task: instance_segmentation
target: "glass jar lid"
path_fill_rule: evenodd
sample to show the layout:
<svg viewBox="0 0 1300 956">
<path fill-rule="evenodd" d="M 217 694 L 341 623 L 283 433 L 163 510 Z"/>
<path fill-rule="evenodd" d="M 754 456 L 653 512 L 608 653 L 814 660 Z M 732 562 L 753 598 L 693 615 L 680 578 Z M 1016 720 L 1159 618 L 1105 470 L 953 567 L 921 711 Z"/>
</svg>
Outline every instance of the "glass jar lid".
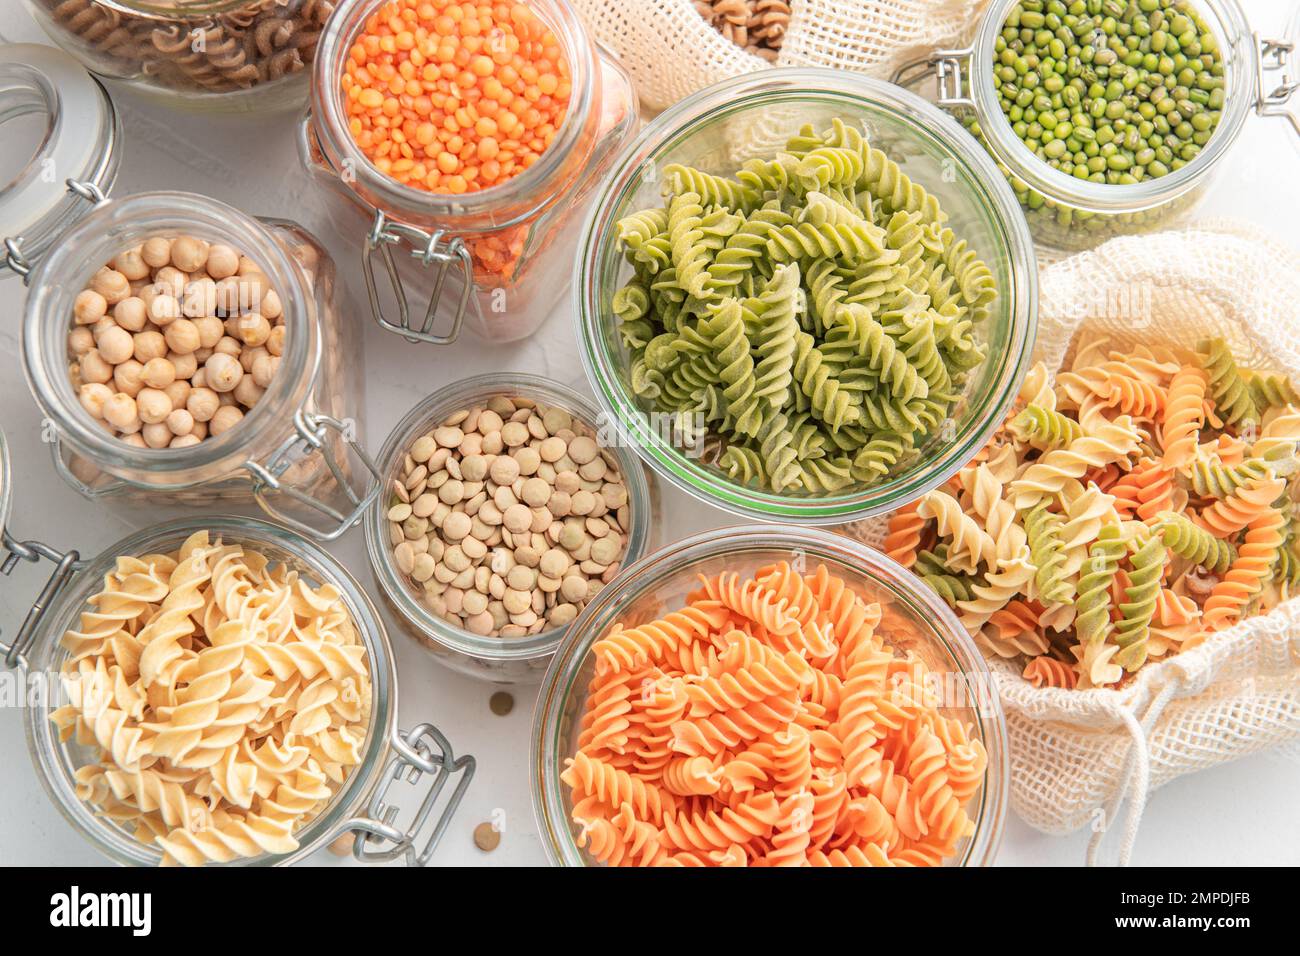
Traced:
<svg viewBox="0 0 1300 956">
<path fill-rule="evenodd" d="M 32 262 L 46 250 L 57 235 L 84 212 L 112 185 L 119 163 L 120 122 L 111 100 L 102 86 L 69 55 L 53 47 L 39 44 L 0 44 L 0 126 L 27 117 L 44 117 L 44 126 L 31 156 L 10 182 L 0 184 L 0 240 L 5 248 L 0 267 L 26 277 Z"/>
</svg>

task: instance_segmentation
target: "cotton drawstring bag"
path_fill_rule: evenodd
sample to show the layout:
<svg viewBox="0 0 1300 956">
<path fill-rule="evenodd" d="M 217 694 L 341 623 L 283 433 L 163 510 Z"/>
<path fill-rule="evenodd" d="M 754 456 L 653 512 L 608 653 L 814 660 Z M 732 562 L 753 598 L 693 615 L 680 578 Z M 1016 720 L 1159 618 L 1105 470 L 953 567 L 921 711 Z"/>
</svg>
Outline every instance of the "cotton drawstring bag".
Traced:
<svg viewBox="0 0 1300 956">
<path fill-rule="evenodd" d="M 888 78 L 897 67 L 965 34 L 988 0 L 788 0 L 791 11 L 780 52 L 773 64 L 735 45 L 702 17 L 692 0 L 571 0 L 596 39 L 617 54 L 634 79 L 642 107 L 655 113 L 699 90 L 727 78 L 773 67 L 832 67 Z"/>
<path fill-rule="evenodd" d="M 1118 832 L 1118 863 L 1128 864 L 1147 796 L 1156 788 L 1180 776 L 1278 746 L 1293 748 L 1300 739 L 1300 598 L 1292 598 L 1265 615 L 1246 618 L 1194 648 L 1140 668 L 1122 689 L 1072 690 L 1034 687 L 1011 661 L 990 662 L 1008 724 L 1012 807 L 1023 820 L 1042 832 L 1059 835 L 1090 827 L 1089 864 L 1099 863 L 1105 834 Z M 1182 231 L 1118 238 L 1040 269 L 1040 310 L 1035 356 L 1053 370 L 1068 366 L 1081 333 L 1104 332 L 1119 345 L 1171 343 L 1192 348 L 1202 336 L 1223 335 L 1244 365 L 1284 373 L 1300 384 L 1300 254 L 1247 226 L 1213 220 Z M 884 518 L 848 527 L 848 532 L 878 547 L 884 536 Z"/>
</svg>

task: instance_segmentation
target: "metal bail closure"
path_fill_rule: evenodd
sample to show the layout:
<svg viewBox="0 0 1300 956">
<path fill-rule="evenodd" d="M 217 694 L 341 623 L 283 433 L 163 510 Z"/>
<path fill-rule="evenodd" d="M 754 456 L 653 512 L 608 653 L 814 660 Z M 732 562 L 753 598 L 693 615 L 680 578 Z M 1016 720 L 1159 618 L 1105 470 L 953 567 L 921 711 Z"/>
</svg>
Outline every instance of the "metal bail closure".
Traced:
<svg viewBox="0 0 1300 956">
<path fill-rule="evenodd" d="M 26 258 L 22 250 L 23 236 L 3 237 L 4 255 L 0 262 L 14 273 L 22 278 L 25 285 L 28 281 L 33 264 Z M 107 197 L 100 185 L 94 182 L 69 178 L 65 182 L 68 193 L 84 200 L 94 208 L 107 202 Z"/>
<path fill-rule="evenodd" d="M 892 78 L 893 84 L 912 89 L 927 77 L 934 76 L 936 81 L 936 104 L 944 107 L 975 106 L 974 101 L 968 94 L 969 86 L 965 72 L 973 55 L 973 46 L 959 49 L 938 50 L 923 58 L 906 63 L 895 72 Z"/>
<path fill-rule="evenodd" d="M 294 417 L 295 432 L 281 444 L 265 463 L 249 460 L 242 465 L 254 478 L 254 496 L 259 505 L 275 519 L 310 537 L 326 542 L 336 540 L 361 518 L 363 511 L 375 500 L 381 485 L 380 473 L 373 460 L 349 434 L 350 428 L 333 417 L 299 410 Z M 321 455 L 338 486 L 354 506 L 345 514 L 315 498 L 303 490 L 281 480 L 288 469 L 313 453 Z M 361 492 L 355 491 L 342 472 L 340 465 L 324 446 L 330 431 L 337 433 L 370 475 Z M 317 526 L 289 515 L 274 504 L 274 493 L 281 493 L 330 519 L 330 525 Z"/>
<path fill-rule="evenodd" d="M 356 832 L 353 848 L 353 857 L 366 862 L 388 862 L 403 857 L 408 866 L 426 866 L 461 803 L 476 768 L 475 759 L 469 755 L 455 757 L 451 744 L 435 726 L 424 722 L 408 732 L 396 732 L 391 742 L 395 752 L 386 765 L 379 785 L 369 801 L 365 816 L 347 821 L 340 830 Z M 429 777 L 423 799 L 406 827 L 397 826 L 399 807 L 387 803 L 392 785 L 403 780 L 412 787 L 419 785 Z M 417 839 L 430 825 L 430 819 L 448 782 L 451 777 L 459 777 L 441 812 L 433 820 L 430 835 L 417 850 Z"/>
<path fill-rule="evenodd" d="M 1300 87 L 1300 58 L 1294 41 L 1263 39 L 1256 33 L 1254 39 L 1260 51 L 1256 81 L 1257 100 L 1255 109 L 1259 115 L 1284 118 L 1289 121 L 1295 134 L 1300 137 L 1300 113 L 1287 109 L 1287 104 Z M 1270 89 L 1266 73 L 1282 73 L 1278 84 Z"/>
<path fill-rule="evenodd" d="M 389 219 L 379 210 L 365 241 L 362 253 L 362 266 L 373 316 L 383 329 L 403 336 L 407 341 L 443 345 L 454 343 L 460 334 L 473 287 L 472 262 L 468 248 L 459 237 L 444 239 L 445 231 L 439 230 L 431 234 L 417 228 Z M 404 241 L 410 245 L 410 255 L 426 268 L 437 264 L 434 283 L 423 318 L 418 326 L 413 326 L 407 292 L 398 271 L 391 247 Z M 462 289 L 447 334 L 436 334 L 433 329 L 448 274 L 454 266 L 459 267 Z M 375 276 L 374 258 L 377 251 L 381 258 L 396 300 L 398 314 L 396 322 L 385 316 Z"/>
<path fill-rule="evenodd" d="M 25 653 L 34 641 L 47 608 L 81 564 L 78 552 L 74 550 L 64 553 L 42 543 L 33 541 L 18 542 L 5 529 L 2 533 L 3 557 L 0 561 L 0 573 L 9 576 L 20 561 L 38 563 L 43 559 L 53 562 L 56 566 L 30 609 L 13 640 L 7 644 L 0 640 L 0 650 L 4 652 L 3 663 L 9 668 L 26 666 Z"/>
</svg>

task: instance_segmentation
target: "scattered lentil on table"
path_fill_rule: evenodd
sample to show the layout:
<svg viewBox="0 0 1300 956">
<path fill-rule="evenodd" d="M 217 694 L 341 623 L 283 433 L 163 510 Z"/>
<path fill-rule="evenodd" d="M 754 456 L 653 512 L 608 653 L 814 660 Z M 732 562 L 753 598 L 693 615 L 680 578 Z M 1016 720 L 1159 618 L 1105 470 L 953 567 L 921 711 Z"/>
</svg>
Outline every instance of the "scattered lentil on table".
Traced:
<svg viewBox="0 0 1300 956">
<path fill-rule="evenodd" d="M 458 411 L 416 439 L 407 450 L 400 477 L 394 480 L 387 513 L 394 561 L 399 573 L 421 591 L 429 609 L 452 624 L 483 636 L 522 637 L 569 624 L 599 589 L 617 574 L 626 549 L 630 517 L 628 492 L 615 457 L 597 444 L 594 429 L 568 412 L 523 398 L 501 395 L 481 406 Z"/>
<path fill-rule="evenodd" d="M 287 341 L 282 302 L 260 267 L 232 246 L 191 236 L 156 236 L 123 251 L 96 272 L 75 299 L 68 345 L 71 378 L 82 406 L 101 426 L 130 445 L 159 449 L 188 447 L 235 427 L 262 396 L 276 374 Z"/>
<path fill-rule="evenodd" d="M 491 852 L 499 846 L 501 839 L 501 835 L 491 822 L 484 822 L 476 826 L 473 835 L 475 845 L 484 852 Z"/>
</svg>

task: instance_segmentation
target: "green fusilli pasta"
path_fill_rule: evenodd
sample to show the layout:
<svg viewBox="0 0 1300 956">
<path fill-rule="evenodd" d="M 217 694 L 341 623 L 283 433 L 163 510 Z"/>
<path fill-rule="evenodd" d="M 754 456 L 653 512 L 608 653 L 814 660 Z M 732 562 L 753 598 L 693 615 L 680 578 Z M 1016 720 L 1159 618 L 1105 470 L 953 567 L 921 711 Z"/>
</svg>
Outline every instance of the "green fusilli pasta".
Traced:
<svg viewBox="0 0 1300 956">
<path fill-rule="evenodd" d="M 661 171 L 665 205 L 626 216 L 616 224 L 617 240 L 634 273 L 610 305 L 629 356 L 631 389 L 651 410 L 693 417 L 718 440 L 712 462 L 734 482 L 791 494 L 826 497 L 891 479 L 940 438 L 940 429 L 960 405 L 971 370 L 983 360 L 982 326 L 996 294 L 991 273 L 966 244 L 944 225 L 947 218 L 935 197 L 910 178 L 856 128 L 835 120 L 825 132 L 806 125 L 774 157 L 750 159 L 730 176 L 673 163 Z"/>
<path fill-rule="evenodd" d="M 1035 569 L 1035 582 L 1040 600 L 1045 604 L 1064 604 L 1074 598 L 1074 587 L 1065 570 L 1066 555 L 1060 532 L 1063 522 L 1060 515 L 1047 510 L 1046 504 L 1040 504 L 1025 515 L 1024 524 L 1030 551 L 1031 561 Z"/>
<path fill-rule="evenodd" d="M 1083 429 L 1076 421 L 1050 409 L 1034 404 L 1029 404 L 1009 422 L 1008 431 L 1017 439 L 1039 450 L 1067 447 L 1083 436 Z"/>
<path fill-rule="evenodd" d="M 1114 641 L 1120 648 L 1115 657 L 1115 662 L 1130 672 L 1137 670 L 1146 660 L 1150 622 L 1155 612 L 1163 568 L 1168 552 L 1159 535 L 1149 535 L 1132 555 L 1130 561 L 1129 584 L 1125 589 L 1125 600 L 1119 603 L 1120 618 L 1114 625 Z"/>
<path fill-rule="evenodd" d="M 1203 368 L 1209 377 L 1211 396 L 1220 415 L 1227 424 L 1236 425 L 1245 421 L 1258 422 L 1260 413 L 1249 387 L 1238 369 L 1230 349 L 1222 338 L 1204 340 L 1198 344 L 1197 351 Z"/>
<path fill-rule="evenodd" d="M 1179 556 L 1216 573 L 1225 573 L 1236 559 L 1236 549 L 1228 542 L 1217 538 L 1208 531 L 1194 524 L 1183 515 L 1165 511 L 1158 516 L 1158 520 L 1153 529 L 1158 533 L 1164 546 Z"/>
</svg>

